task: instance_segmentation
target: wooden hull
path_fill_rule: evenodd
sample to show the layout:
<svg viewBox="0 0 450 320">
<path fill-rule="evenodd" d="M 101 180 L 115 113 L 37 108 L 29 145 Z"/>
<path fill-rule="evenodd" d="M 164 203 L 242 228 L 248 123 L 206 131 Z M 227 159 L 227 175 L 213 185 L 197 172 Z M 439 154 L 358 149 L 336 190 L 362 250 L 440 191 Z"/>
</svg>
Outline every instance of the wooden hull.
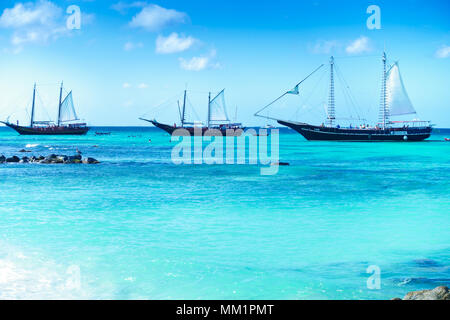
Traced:
<svg viewBox="0 0 450 320">
<path fill-rule="evenodd" d="M 217 128 L 199 127 L 193 128 L 195 127 L 177 127 L 165 124 L 160 123 L 154 120 L 141 119 L 151 123 L 155 126 L 165 131 L 171 135 L 176 136 L 185 136 L 183 135 L 198 136 L 241 136 L 243 133 L 245 128 L 233 129 Z"/>
<path fill-rule="evenodd" d="M 21 135 L 84 135 L 88 132 L 90 128 L 85 126 L 79 126 L 81 127 L 73 126 L 74 127 L 68 126 L 62 126 L 56 127 L 58 126 L 40 127 L 28 127 L 20 126 L 9 123 L 2 122 L 7 126 L 15 130 Z"/>
<path fill-rule="evenodd" d="M 309 124 L 286 121 L 279 120 L 278 123 L 279 123 L 295 130 L 308 140 L 313 141 L 363 141 L 367 142 L 382 141 L 422 141 L 430 137 L 432 129 L 431 127 L 405 128 L 370 129 L 356 129 L 342 128 L 326 127 L 309 125 Z"/>
</svg>

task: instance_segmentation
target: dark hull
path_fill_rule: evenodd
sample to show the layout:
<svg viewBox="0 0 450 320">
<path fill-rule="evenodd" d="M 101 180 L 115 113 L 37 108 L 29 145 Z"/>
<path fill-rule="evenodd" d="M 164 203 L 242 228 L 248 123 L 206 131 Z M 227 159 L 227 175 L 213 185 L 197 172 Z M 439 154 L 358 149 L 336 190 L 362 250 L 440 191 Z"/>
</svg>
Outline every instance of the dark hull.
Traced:
<svg viewBox="0 0 450 320">
<path fill-rule="evenodd" d="M 75 127 L 65 126 L 55 127 L 57 126 L 51 127 L 25 127 L 12 124 L 3 122 L 7 126 L 15 130 L 21 135 L 84 135 L 88 132 L 90 128 L 85 126 L 81 127 Z"/>
<path fill-rule="evenodd" d="M 313 141 L 364 141 L 368 142 L 375 141 L 422 141 L 430 137 L 432 129 L 431 127 L 407 128 L 400 128 L 374 129 L 358 129 L 340 128 L 316 126 L 303 123 L 299 123 L 287 121 L 277 120 L 280 124 L 291 128 L 295 130 L 308 140 Z"/>
<path fill-rule="evenodd" d="M 183 135 L 198 136 L 241 136 L 245 128 L 235 129 L 214 128 L 202 127 L 177 127 L 160 123 L 154 120 L 141 119 L 151 123 L 155 126 L 165 131 L 171 135 L 176 136 L 185 136 Z"/>
</svg>

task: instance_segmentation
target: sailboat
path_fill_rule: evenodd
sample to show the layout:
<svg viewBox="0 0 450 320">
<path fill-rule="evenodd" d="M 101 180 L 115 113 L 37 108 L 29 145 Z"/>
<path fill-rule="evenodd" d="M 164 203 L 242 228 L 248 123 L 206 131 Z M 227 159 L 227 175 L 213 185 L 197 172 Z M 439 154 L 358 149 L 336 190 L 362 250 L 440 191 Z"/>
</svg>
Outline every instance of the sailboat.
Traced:
<svg viewBox="0 0 450 320">
<path fill-rule="evenodd" d="M 401 76 L 398 62 L 393 63 L 388 69 L 386 53 L 383 53 L 382 59 L 383 65 L 383 70 L 381 96 L 381 100 L 379 112 L 379 121 L 375 126 L 343 127 L 336 123 L 335 104 L 334 70 L 335 62 L 333 57 L 330 58 L 330 82 L 326 123 L 319 126 L 301 122 L 271 118 L 280 124 L 292 128 L 308 140 L 335 141 L 421 141 L 430 137 L 432 131 L 432 127 L 429 121 L 411 120 L 413 121 L 393 121 L 391 117 L 417 114 L 408 96 Z M 304 79 L 295 86 L 293 90 L 288 91 L 254 114 L 258 117 L 267 118 L 260 114 L 263 111 L 285 96 L 290 94 L 299 95 L 299 86 L 317 71 L 325 65 L 321 65 Z"/>
<path fill-rule="evenodd" d="M 29 126 L 20 126 L 17 122 L 17 124 L 10 123 L 9 121 L 0 121 L 2 123 L 15 130 L 22 135 L 84 135 L 91 129 L 84 123 L 77 123 L 78 117 L 75 111 L 72 95 L 72 91 L 69 92 L 66 97 L 62 101 L 63 91 L 63 83 L 61 83 L 58 108 L 58 115 L 57 122 L 55 123 L 51 121 L 39 121 L 35 120 L 36 83 L 34 84 L 33 93 L 30 124 Z"/>
<path fill-rule="evenodd" d="M 144 118 L 138 118 L 141 120 L 149 122 L 155 126 L 165 131 L 171 135 L 182 135 L 187 132 L 190 136 L 216 135 L 229 136 L 240 136 L 243 132 L 244 128 L 241 123 L 235 123 L 231 122 L 228 116 L 226 108 L 224 95 L 225 89 L 223 89 L 211 100 L 211 93 L 208 94 L 208 113 L 206 126 L 200 122 L 187 122 L 186 119 L 187 95 L 187 90 L 184 90 L 183 101 L 182 107 L 179 111 L 180 117 L 180 125 L 170 125 L 161 123 L 156 120 L 151 120 Z M 185 129 L 183 130 L 176 130 L 178 129 Z"/>
</svg>

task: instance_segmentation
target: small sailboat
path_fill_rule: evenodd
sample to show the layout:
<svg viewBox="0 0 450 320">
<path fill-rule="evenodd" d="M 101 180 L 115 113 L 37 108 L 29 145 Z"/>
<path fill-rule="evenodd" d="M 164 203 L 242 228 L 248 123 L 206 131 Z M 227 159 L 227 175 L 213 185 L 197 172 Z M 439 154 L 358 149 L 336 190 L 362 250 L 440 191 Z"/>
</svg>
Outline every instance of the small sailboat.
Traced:
<svg viewBox="0 0 450 320">
<path fill-rule="evenodd" d="M 165 131 L 171 135 L 182 135 L 187 132 L 190 136 L 216 135 L 220 134 L 223 136 L 240 136 L 243 132 L 244 128 L 241 123 L 231 122 L 228 116 L 225 104 L 224 92 L 225 88 L 212 99 L 211 98 L 211 93 L 208 94 L 208 112 L 206 125 L 200 122 L 190 122 L 186 121 L 187 95 L 187 90 L 184 91 L 182 109 L 179 105 L 180 125 L 170 125 L 161 123 L 156 120 L 151 120 L 144 118 L 138 118 L 141 120 L 149 122 L 155 126 Z M 176 130 L 178 129 L 185 129 L 183 130 Z"/>
<path fill-rule="evenodd" d="M 379 122 L 373 126 L 369 126 L 365 125 L 353 127 L 341 127 L 341 125 L 336 123 L 335 104 L 334 71 L 335 63 L 333 56 L 330 60 L 330 82 L 326 123 L 319 126 L 301 122 L 266 117 L 260 114 L 263 111 L 288 94 L 299 95 L 299 87 L 311 76 L 325 65 L 320 66 L 304 79 L 295 86 L 293 90 L 288 91 L 254 114 L 255 116 L 274 120 L 280 124 L 291 128 L 295 130 L 308 140 L 337 141 L 421 141 L 430 137 L 432 131 L 432 127 L 429 121 L 411 120 L 413 121 L 392 121 L 391 117 L 415 114 L 416 112 L 408 96 L 401 77 L 398 62 L 393 63 L 388 69 L 387 62 L 386 53 L 383 53 L 382 59 L 383 63 L 383 74 L 382 81 L 381 100 L 379 112 Z"/>
<path fill-rule="evenodd" d="M 20 126 L 17 122 L 17 124 L 10 123 L 9 121 L 0 121 L 0 122 L 13 129 L 22 135 L 84 135 L 91 129 L 84 123 L 80 123 L 74 107 L 72 95 L 72 91 L 69 92 L 66 97 L 62 101 L 63 89 L 63 83 L 61 83 L 58 110 L 58 117 L 56 123 L 52 121 L 39 121 L 35 120 L 36 84 L 34 86 L 32 103 L 30 125 L 28 126 Z"/>
</svg>

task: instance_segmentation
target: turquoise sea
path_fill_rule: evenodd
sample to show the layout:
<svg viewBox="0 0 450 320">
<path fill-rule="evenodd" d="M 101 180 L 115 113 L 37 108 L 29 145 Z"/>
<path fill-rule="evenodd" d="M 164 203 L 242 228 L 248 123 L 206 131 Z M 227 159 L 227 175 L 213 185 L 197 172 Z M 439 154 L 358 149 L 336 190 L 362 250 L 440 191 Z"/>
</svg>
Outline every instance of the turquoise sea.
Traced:
<svg viewBox="0 0 450 320">
<path fill-rule="evenodd" d="M 388 299 L 405 294 L 409 291 L 450 284 L 450 142 L 445 142 L 443 137 L 450 137 L 450 131 L 435 133 L 428 141 L 417 143 L 379 143 L 307 142 L 300 135 L 283 129 L 280 136 L 280 160 L 291 163 L 272 176 L 261 176 L 259 165 L 174 165 L 170 159 L 173 143 L 166 134 L 154 128 L 94 128 L 86 137 L 26 137 L 2 127 L 0 131 L 0 154 L 11 156 L 23 148 L 32 151 L 25 156 L 55 153 L 72 155 L 77 147 L 86 156 L 97 158 L 101 165 L 0 164 L 0 299 L 7 299 L 268 299 Z M 374 264 L 380 268 L 381 289 L 369 289 L 367 268 Z M 111 131 L 111 136 L 95 136 L 94 131 Z"/>
</svg>

